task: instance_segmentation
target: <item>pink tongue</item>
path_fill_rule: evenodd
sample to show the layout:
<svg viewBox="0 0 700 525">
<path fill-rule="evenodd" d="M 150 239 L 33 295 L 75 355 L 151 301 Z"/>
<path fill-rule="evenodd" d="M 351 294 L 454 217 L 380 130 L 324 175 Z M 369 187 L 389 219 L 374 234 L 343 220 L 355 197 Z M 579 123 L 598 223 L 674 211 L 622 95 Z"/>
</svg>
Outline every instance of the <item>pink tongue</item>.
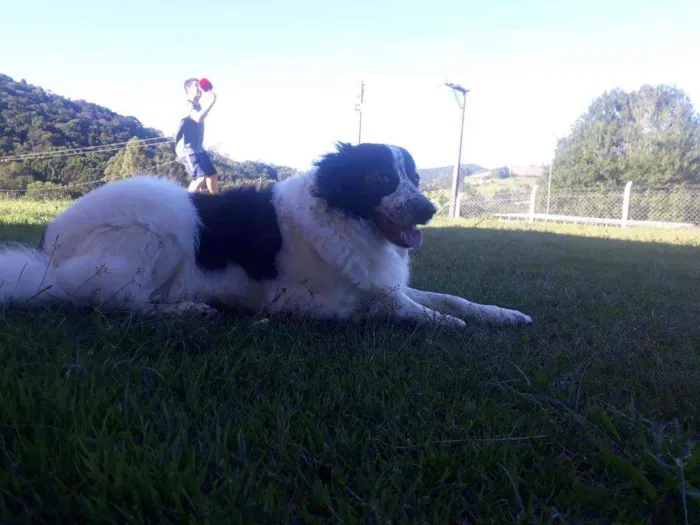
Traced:
<svg viewBox="0 0 700 525">
<path fill-rule="evenodd" d="M 421 246 L 422 242 L 422 232 L 416 228 L 413 227 L 408 229 L 401 231 L 399 235 L 402 244 L 407 248 L 417 248 Z"/>
</svg>

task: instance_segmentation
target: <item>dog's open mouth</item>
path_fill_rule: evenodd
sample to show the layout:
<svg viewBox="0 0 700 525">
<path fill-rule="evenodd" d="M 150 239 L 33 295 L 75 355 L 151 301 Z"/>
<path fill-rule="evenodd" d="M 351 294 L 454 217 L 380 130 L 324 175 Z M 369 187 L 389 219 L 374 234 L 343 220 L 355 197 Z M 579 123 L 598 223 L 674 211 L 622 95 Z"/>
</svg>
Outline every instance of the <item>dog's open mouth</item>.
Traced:
<svg viewBox="0 0 700 525">
<path fill-rule="evenodd" d="M 401 225 L 393 221 L 381 213 L 376 213 L 374 217 L 374 221 L 381 233 L 392 243 L 405 248 L 417 248 L 421 246 L 422 242 L 422 233 L 419 229 L 412 225 L 408 226 Z"/>
</svg>

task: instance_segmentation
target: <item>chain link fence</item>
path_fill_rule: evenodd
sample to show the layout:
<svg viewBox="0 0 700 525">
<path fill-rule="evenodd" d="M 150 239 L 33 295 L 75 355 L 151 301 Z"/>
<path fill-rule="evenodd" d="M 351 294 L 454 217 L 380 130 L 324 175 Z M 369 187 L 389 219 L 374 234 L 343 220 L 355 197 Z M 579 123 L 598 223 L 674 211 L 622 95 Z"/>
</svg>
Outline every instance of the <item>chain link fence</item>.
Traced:
<svg viewBox="0 0 700 525">
<path fill-rule="evenodd" d="M 629 187 L 601 188 L 552 188 L 549 195 L 545 185 L 510 193 L 503 190 L 490 198 L 473 191 L 460 194 L 459 207 L 461 217 L 466 218 L 495 216 L 504 219 L 546 220 L 579 223 L 633 225 L 651 225 L 673 227 L 700 226 L 700 185 L 683 185 L 664 187 L 637 186 L 629 183 Z"/>
<path fill-rule="evenodd" d="M 485 197 L 478 194 L 459 194 L 459 208 L 461 217 L 480 217 L 498 214 L 527 212 L 530 201 L 531 192 L 519 192 L 504 196 Z"/>
<path fill-rule="evenodd" d="M 639 221 L 658 221 L 688 223 L 700 226 L 700 185 L 669 187 L 637 187 L 633 185 L 630 192 L 629 219 Z"/>
<path fill-rule="evenodd" d="M 615 218 L 620 219 L 623 202 L 623 189 L 588 190 L 569 188 L 562 188 L 556 191 L 552 190 L 548 205 L 547 187 L 537 187 L 535 213 L 543 214 L 600 218 Z"/>
</svg>

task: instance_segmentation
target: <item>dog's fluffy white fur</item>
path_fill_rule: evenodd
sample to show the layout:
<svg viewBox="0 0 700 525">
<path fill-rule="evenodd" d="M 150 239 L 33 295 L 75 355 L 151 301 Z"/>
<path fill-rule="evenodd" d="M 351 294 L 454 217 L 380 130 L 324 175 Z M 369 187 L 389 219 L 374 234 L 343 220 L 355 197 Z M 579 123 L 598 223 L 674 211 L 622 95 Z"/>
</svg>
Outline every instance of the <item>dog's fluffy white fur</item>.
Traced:
<svg viewBox="0 0 700 525">
<path fill-rule="evenodd" d="M 56 300 L 128 309 L 136 312 L 174 314 L 192 310 L 213 314 L 212 300 L 269 313 L 291 311 L 316 319 L 352 319 L 364 315 L 397 321 L 428 322 L 458 328 L 465 326 L 465 318 L 499 325 L 532 323 L 529 315 L 496 306 L 475 304 L 459 297 L 409 288 L 409 250 L 389 241 L 371 220 L 349 216 L 316 195 L 317 170 L 276 183 L 271 196 L 282 242 L 275 259 L 276 276 L 266 279 L 253 279 L 241 266 L 233 264 L 214 272 L 197 264 L 201 219 L 189 193 L 174 182 L 144 176 L 106 184 L 82 197 L 47 226 L 41 249 L 9 247 L 0 252 L 0 300 L 24 307 Z M 381 200 L 396 208 L 402 182 L 395 191 Z"/>
</svg>

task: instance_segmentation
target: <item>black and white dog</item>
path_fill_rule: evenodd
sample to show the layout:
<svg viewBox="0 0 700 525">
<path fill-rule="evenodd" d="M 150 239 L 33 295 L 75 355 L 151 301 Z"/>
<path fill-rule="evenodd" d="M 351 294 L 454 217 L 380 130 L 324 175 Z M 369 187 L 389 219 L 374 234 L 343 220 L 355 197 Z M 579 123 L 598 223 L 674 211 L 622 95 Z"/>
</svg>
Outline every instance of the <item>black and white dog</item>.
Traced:
<svg viewBox="0 0 700 525">
<path fill-rule="evenodd" d="M 26 306 L 55 300 L 122 308 L 147 313 L 216 312 L 208 303 L 216 301 L 269 313 L 291 311 L 316 319 L 356 319 L 364 315 L 400 321 L 430 322 L 457 328 L 465 326 L 464 318 L 500 325 L 532 323 L 530 317 L 517 311 L 473 303 L 459 297 L 409 288 L 409 250 L 422 244 L 422 232 L 415 226 L 427 223 L 437 210 L 419 189 L 419 178 L 412 156 L 403 148 L 377 144 L 339 145 L 336 151 L 322 157 L 311 172 L 279 182 L 265 189 L 239 188 L 217 195 L 190 193 L 173 182 L 158 178 L 137 177 L 104 185 L 82 197 L 47 226 L 39 250 L 13 247 L 0 252 L 0 300 Z"/>
</svg>

